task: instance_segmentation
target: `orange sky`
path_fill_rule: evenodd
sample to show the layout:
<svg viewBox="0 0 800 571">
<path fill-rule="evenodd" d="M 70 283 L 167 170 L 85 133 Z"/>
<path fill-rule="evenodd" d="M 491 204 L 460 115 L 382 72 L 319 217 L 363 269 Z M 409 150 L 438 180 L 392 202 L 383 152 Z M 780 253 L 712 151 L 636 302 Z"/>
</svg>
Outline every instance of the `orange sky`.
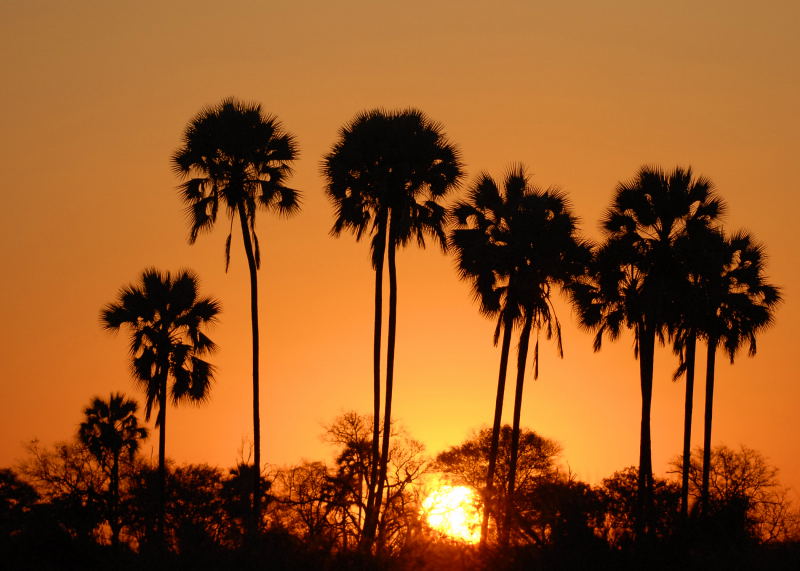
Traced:
<svg viewBox="0 0 800 571">
<path fill-rule="evenodd" d="M 462 152 L 470 181 L 482 169 L 499 176 L 511 162 L 524 161 L 540 186 L 558 185 L 569 194 L 586 236 L 598 238 L 597 223 L 619 180 L 630 178 L 641 164 L 688 165 L 713 180 L 729 205 L 727 229 L 748 228 L 767 246 L 769 278 L 784 289 L 775 327 L 760 337 L 757 358 L 741 356 L 733 368 L 719 357 L 714 442 L 758 448 L 781 470 L 782 481 L 800 490 L 795 324 L 800 317 L 796 239 L 790 241 L 800 202 L 794 168 L 800 155 L 797 103 L 800 99 L 800 5 L 793 1 L 765 3 L 758 11 L 746 2 L 675 2 L 646 8 L 639 2 L 507 2 L 492 12 L 484 2 L 227 2 L 35 2 L 7 0 L 0 7 L 0 35 L 3 87 L 0 93 L 0 165 L 2 174 L 0 320 L 0 467 L 23 457 L 22 443 L 36 437 L 47 443 L 72 436 L 92 395 L 121 390 L 142 400 L 130 379 L 126 336 L 106 334 L 99 326 L 99 310 L 146 267 L 196 269 L 203 292 L 221 298 L 224 312 L 211 337 L 219 344 L 217 381 L 207 406 L 168 410 L 168 455 L 179 461 L 233 465 L 243 442 L 251 439 L 248 282 L 241 240 L 234 240 L 230 272 L 224 274 L 224 226 L 191 247 L 169 160 L 189 119 L 204 106 L 230 95 L 263 103 L 297 137 L 302 155 L 291 183 L 304 192 L 302 214 L 285 221 L 260 214 L 264 459 L 278 465 L 328 457 L 321 426 L 348 409 L 369 412 L 371 404 L 372 274 L 366 243 L 328 237 L 333 212 L 325 197 L 318 165 L 344 123 L 366 107 L 416 106 L 441 123 Z M 451 258 L 432 249 L 399 254 L 399 311 L 394 415 L 434 453 L 463 440 L 473 428 L 491 421 L 499 353 L 491 344 L 493 324 L 479 316 L 466 283 L 458 282 Z M 593 355 L 590 335 L 577 330 L 567 307 L 562 304 L 566 358 L 558 361 L 553 347 L 543 347 L 539 381 L 526 384 L 523 424 L 562 443 L 566 462 L 579 477 L 594 482 L 638 460 L 639 390 L 630 334 Z M 670 382 L 675 359 L 664 349 L 656 353 L 653 429 L 654 466 L 661 475 L 681 447 L 683 383 Z M 698 388 L 694 443 L 701 443 L 702 388 Z M 144 450 L 155 455 L 156 438 Z"/>
</svg>

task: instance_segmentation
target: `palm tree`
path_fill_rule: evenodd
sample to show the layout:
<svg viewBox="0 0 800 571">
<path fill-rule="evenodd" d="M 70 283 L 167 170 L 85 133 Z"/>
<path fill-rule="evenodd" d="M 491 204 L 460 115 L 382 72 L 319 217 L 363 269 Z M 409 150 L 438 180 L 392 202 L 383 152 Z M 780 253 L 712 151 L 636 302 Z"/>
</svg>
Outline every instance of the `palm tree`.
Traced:
<svg viewBox="0 0 800 571">
<path fill-rule="evenodd" d="M 147 437 L 147 430 L 139 426 L 136 414 L 138 406 L 135 400 L 126 399 L 122 393 L 112 393 L 108 401 L 95 397 L 89 406 L 84 409 L 85 420 L 80 424 L 78 436 L 80 440 L 94 457 L 109 477 L 110 512 L 109 523 L 112 534 L 112 546 L 118 546 L 120 528 L 119 515 L 120 494 L 119 487 L 119 467 L 121 458 L 125 453 L 131 461 L 139 449 L 140 441 Z"/>
<path fill-rule="evenodd" d="M 538 379 L 539 367 L 539 334 L 543 329 L 548 340 L 555 336 L 559 355 L 563 357 L 561 326 L 552 303 L 551 293 L 556 286 L 565 287 L 584 273 L 589 257 L 589 247 L 576 237 L 577 221 L 572 214 L 567 200 L 564 194 L 554 189 L 542 190 L 532 187 L 528 191 L 519 227 L 512 230 L 513 247 L 521 256 L 514 261 L 512 272 L 515 288 L 519 293 L 517 299 L 522 315 L 522 325 L 518 350 L 517 367 L 507 499 L 503 540 L 507 543 L 513 511 L 520 432 L 520 419 L 528 348 L 531 334 L 536 331 L 533 361 L 534 379 Z"/>
<path fill-rule="evenodd" d="M 209 297 L 198 298 L 198 278 L 193 272 L 184 270 L 173 276 L 168 272 L 162 273 L 154 269 L 145 269 L 139 282 L 122 288 L 116 301 L 105 306 L 101 313 L 101 322 L 106 329 L 116 331 L 125 326 L 131 333 L 132 374 L 145 393 L 145 420 L 149 420 L 154 406 L 158 409 L 156 423 L 159 430 L 159 500 L 158 537 L 163 540 L 166 471 L 165 456 L 167 398 L 170 393 L 174 404 L 184 401 L 202 403 L 208 398 L 215 367 L 201 358 L 215 350 L 215 343 L 203 332 L 204 328 L 215 321 L 220 309 L 219 301 Z"/>
<path fill-rule="evenodd" d="M 458 269 L 461 278 L 472 282 L 474 296 L 479 303 L 481 313 L 497 320 L 493 341 L 496 347 L 502 331 L 502 339 L 499 371 L 484 496 L 484 506 L 481 530 L 481 546 L 485 545 L 487 539 L 489 515 L 495 505 L 494 479 L 498 453 L 503 403 L 512 330 L 520 317 L 519 307 L 515 300 L 514 285 L 511 281 L 511 246 L 508 234 L 513 227 L 527 185 L 512 169 L 506 177 L 502 195 L 494 179 L 483 172 L 469 190 L 467 201 L 459 201 L 452 210 L 457 226 L 451 233 L 450 242 L 456 249 Z"/>
<path fill-rule="evenodd" d="M 718 258 L 719 264 L 711 270 L 717 273 L 707 284 L 705 291 L 708 301 L 705 326 L 705 334 L 707 342 L 707 357 L 701 507 L 701 512 L 706 513 L 708 508 L 712 421 L 716 349 L 721 346 L 728 355 L 732 364 L 738 351 L 744 344 L 748 344 L 748 355 L 753 356 L 757 353 L 756 336 L 772 324 L 775 309 L 782 299 L 779 288 L 768 283 L 764 274 L 765 256 L 763 246 L 757 244 L 749 234 L 740 232 L 725 240 L 723 254 Z"/>
<path fill-rule="evenodd" d="M 337 212 L 331 234 L 338 236 L 344 229 L 353 232 L 359 241 L 365 234 L 371 235 L 371 261 L 376 274 L 373 358 L 373 467 L 362 546 L 369 547 L 374 539 L 385 481 L 389 450 L 395 343 L 397 295 L 396 250 L 414 240 L 424 248 L 426 233 L 445 248 L 446 240 L 444 229 L 446 210 L 438 201 L 457 185 L 462 175 L 462 167 L 456 147 L 447 141 L 440 126 L 415 109 L 388 111 L 376 109 L 360 113 L 340 130 L 339 139 L 323 160 L 322 172 L 327 182 L 326 191 Z M 381 450 L 378 451 L 380 411 L 380 371 L 383 271 L 384 259 L 388 262 L 389 284 L 389 300 L 384 427 Z"/>
<path fill-rule="evenodd" d="M 719 261 L 724 249 L 724 238 L 720 229 L 708 226 L 693 228 L 677 239 L 675 247 L 679 262 L 683 268 L 681 291 L 678 297 L 681 301 L 674 317 L 676 321 L 672 324 L 673 350 L 679 357 L 679 366 L 672 377 L 675 381 L 684 374 L 686 378 L 684 415 L 683 454 L 681 480 L 681 517 L 685 520 L 688 516 L 690 477 L 692 423 L 694 391 L 696 348 L 698 337 L 703 337 L 708 304 L 707 287 L 709 279 L 713 279 L 713 268 L 719 267 Z"/>
<path fill-rule="evenodd" d="M 601 223 L 606 241 L 596 249 L 592 279 L 574 284 L 573 293 L 582 325 L 596 331 L 594 349 L 599 350 L 606 335 L 612 340 L 616 340 L 624 326 L 634 331 L 634 355 L 639 361 L 639 374 L 642 399 L 639 454 L 637 535 L 641 538 L 651 533 L 653 484 L 651 450 L 650 422 L 655 344 L 656 338 L 662 340 L 675 323 L 675 300 L 680 290 L 682 270 L 675 248 L 676 241 L 690 229 L 710 225 L 721 213 L 723 206 L 714 194 L 712 183 L 703 177 L 694 178 L 691 168 L 685 169 L 678 167 L 668 174 L 656 167 L 643 166 L 631 181 L 619 183 L 611 206 Z"/>
<path fill-rule="evenodd" d="M 487 537 L 489 511 L 493 503 L 494 475 L 497 459 L 502 411 L 511 334 L 515 324 L 522 322 L 518 356 L 514 419 L 511 435 L 511 460 L 509 474 L 509 506 L 514 492 L 516 464 L 519 442 L 519 423 L 529 340 L 532 331 L 544 328 L 548 339 L 555 333 L 559 352 L 563 357 L 560 325 L 551 302 L 551 290 L 554 285 L 564 285 L 583 272 L 590 255 L 588 246 L 575 237 L 576 221 L 571 214 L 564 195 L 556 190 L 539 190 L 530 184 L 524 166 L 510 168 L 505 178 L 502 193 L 495 181 L 487 174 L 481 174 L 470 189 L 468 201 L 459 202 L 452 211 L 459 227 L 451 233 L 451 242 L 457 249 L 459 271 L 463 279 L 470 279 L 482 313 L 497 319 L 494 338 L 496 345 L 502 330 L 501 359 L 486 479 L 486 507 L 483 518 L 481 540 L 484 545 Z M 534 356 L 534 375 L 538 378 L 538 336 Z"/>
<path fill-rule="evenodd" d="M 174 171 L 186 181 L 180 186 L 182 199 L 186 203 L 190 221 L 189 244 L 195 243 L 200 232 L 212 230 L 221 204 L 231 222 L 225 246 L 226 272 L 229 264 L 232 229 L 235 219 L 239 219 L 249 271 L 250 283 L 252 345 L 254 463 L 253 530 L 257 531 L 260 520 L 260 494 L 261 444 L 259 402 L 259 344 L 257 271 L 260 267 L 260 248 L 255 229 L 257 209 L 271 210 L 283 215 L 290 215 L 299 211 L 299 192 L 284 185 L 291 172 L 290 163 L 297 158 L 298 151 L 293 137 L 285 131 L 274 116 L 264 114 L 259 104 L 247 104 L 229 97 L 217 105 L 205 108 L 192 119 L 186 129 L 182 146 L 172 157 Z"/>
</svg>

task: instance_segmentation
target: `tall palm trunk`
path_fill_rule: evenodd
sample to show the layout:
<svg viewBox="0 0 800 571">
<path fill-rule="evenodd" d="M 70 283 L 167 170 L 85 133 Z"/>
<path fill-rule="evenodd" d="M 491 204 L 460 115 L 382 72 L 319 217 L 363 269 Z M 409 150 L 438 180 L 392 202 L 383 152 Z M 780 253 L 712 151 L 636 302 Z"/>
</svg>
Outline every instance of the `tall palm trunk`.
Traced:
<svg viewBox="0 0 800 571">
<path fill-rule="evenodd" d="M 520 337 L 520 341 L 518 349 L 517 372 L 512 430 L 508 480 L 508 490 L 506 500 L 504 523 L 502 531 L 502 545 L 508 545 L 509 540 L 514 500 L 520 429 L 520 420 L 527 356 L 532 326 L 532 315 L 527 311 Z"/>
<path fill-rule="evenodd" d="M 387 340 L 386 386 L 385 395 L 384 418 L 380 464 L 380 471 L 375 502 L 375 519 L 376 525 L 380 518 L 380 508 L 383 498 L 383 493 L 386 482 L 388 464 L 391 427 L 391 418 L 393 387 L 393 371 L 395 348 L 397 301 L 397 281 L 395 256 L 396 252 L 396 241 L 394 236 L 391 221 L 388 233 L 388 262 L 389 284 L 389 308 Z"/>
<path fill-rule="evenodd" d="M 706 380 L 704 430 L 703 453 L 702 482 L 701 497 L 701 512 L 704 516 L 708 513 L 709 501 L 710 478 L 711 444 L 712 421 L 715 368 L 715 359 L 718 340 L 712 337 L 707 340 L 707 357 Z"/>
<path fill-rule="evenodd" d="M 637 538 L 641 540 L 652 533 L 653 499 L 653 487 L 651 437 L 651 408 L 653 384 L 653 376 L 655 341 L 655 331 L 645 324 L 640 325 L 639 348 L 640 379 L 642 400 L 640 432 L 640 449 L 638 483 L 638 516 L 636 520 L 636 526 Z"/>
<path fill-rule="evenodd" d="M 250 279 L 251 308 L 252 350 L 253 399 L 254 464 L 253 477 L 253 494 L 251 532 L 254 536 L 258 533 L 260 521 L 261 492 L 260 487 L 261 459 L 259 380 L 259 342 L 258 309 L 257 267 L 252 245 L 250 231 L 247 224 L 247 218 L 243 203 L 239 202 L 238 211 L 242 230 L 244 246 L 248 263 Z"/>
<path fill-rule="evenodd" d="M 686 341 L 686 378 L 684 424 L 681 497 L 681 516 L 685 521 L 688 516 L 689 484 L 689 471 L 691 460 L 691 441 L 694 385 L 696 346 L 696 332 L 691 330 Z"/>
<path fill-rule="evenodd" d="M 157 527 L 156 534 L 159 547 L 165 547 L 165 523 L 166 501 L 166 476 L 165 453 L 166 418 L 167 400 L 167 376 L 166 369 L 162 367 L 160 384 L 159 405 L 158 421 L 159 427 L 159 454 L 158 477 L 158 506 Z"/>
<path fill-rule="evenodd" d="M 370 477 L 368 484 L 368 496 L 364 529 L 362 537 L 362 548 L 368 550 L 372 543 L 376 526 L 378 509 L 375 501 L 380 459 L 380 407 L 381 385 L 380 371 L 381 355 L 383 268 L 386 245 L 386 223 L 384 218 L 379 224 L 377 250 L 378 255 L 375 266 L 375 301 L 373 359 L 373 432 L 371 454 Z"/>
<path fill-rule="evenodd" d="M 486 545 L 488 531 L 489 511 L 495 507 L 494 500 L 494 476 L 499 446 L 499 440 L 508 361 L 513 324 L 513 320 L 504 317 L 503 328 L 503 337 L 501 349 L 501 356 L 494 415 L 486 481 L 486 493 L 482 521 L 480 542 L 481 548 Z"/>
</svg>

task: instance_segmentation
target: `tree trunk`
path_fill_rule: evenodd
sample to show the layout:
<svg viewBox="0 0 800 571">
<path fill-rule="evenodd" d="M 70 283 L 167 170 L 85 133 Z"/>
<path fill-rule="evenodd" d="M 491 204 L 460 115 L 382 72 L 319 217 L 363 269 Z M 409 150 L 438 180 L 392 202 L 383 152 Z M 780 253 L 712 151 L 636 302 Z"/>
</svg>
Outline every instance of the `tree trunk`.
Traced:
<svg viewBox="0 0 800 571">
<path fill-rule="evenodd" d="M 715 368 L 715 357 L 718 340 L 714 338 L 709 338 L 707 344 L 707 357 L 706 380 L 704 430 L 703 453 L 702 480 L 701 499 L 701 513 L 707 516 L 709 504 L 710 474 L 711 454 L 711 441 L 712 423 Z"/>
<path fill-rule="evenodd" d="M 159 435 L 158 498 L 157 539 L 160 548 L 165 547 L 166 480 L 165 451 L 166 416 L 167 400 L 167 373 L 161 373 L 159 401 L 159 411 L 158 415 Z"/>
<path fill-rule="evenodd" d="M 373 434 L 371 452 L 370 478 L 368 482 L 368 496 L 364 529 L 362 537 L 362 549 L 370 550 L 371 548 L 375 533 L 377 518 L 377 513 L 380 508 L 375 502 L 380 458 L 380 409 L 381 381 L 380 374 L 382 318 L 383 269 L 386 245 L 386 223 L 384 219 L 379 223 L 377 251 L 377 258 L 375 262 L 375 299 L 373 357 Z"/>
<path fill-rule="evenodd" d="M 640 449 L 638 483 L 638 516 L 636 520 L 637 539 L 641 540 L 650 535 L 652 531 L 653 511 L 653 485 L 650 420 L 651 416 L 651 410 L 655 340 L 655 331 L 644 325 L 640 325 L 639 342 L 640 380 L 642 398 L 640 436 Z"/>
<path fill-rule="evenodd" d="M 261 500 L 260 480 L 261 460 L 259 377 L 259 341 L 258 308 L 257 267 L 244 205 L 240 203 L 238 209 L 242 229 L 244 246 L 248 263 L 250 278 L 252 347 L 253 402 L 254 463 L 253 478 L 253 487 L 251 532 L 253 536 L 258 534 L 261 516 L 260 512 Z"/>
<path fill-rule="evenodd" d="M 118 549 L 119 541 L 120 522 L 119 517 L 119 505 L 120 501 L 119 492 L 119 452 L 114 452 L 113 461 L 111 471 L 111 479 L 110 483 L 111 489 L 111 511 L 110 524 L 112 536 L 111 538 L 113 550 L 116 553 Z"/>
<path fill-rule="evenodd" d="M 500 432 L 508 361 L 513 324 L 513 320 L 504 318 L 503 329 L 503 338 L 501 348 L 501 356 L 494 415 L 486 481 L 486 488 L 481 529 L 480 544 L 483 548 L 486 544 L 488 532 L 489 511 L 495 507 L 494 498 L 494 475 L 498 453 Z M 497 514 L 493 515 L 497 522 Z"/>
<path fill-rule="evenodd" d="M 683 449 L 682 472 L 681 501 L 681 515 L 684 521 L 688 518 L 689 484 L 689 470 L 691 462 L 691 441 L 694 385 L 696 346 L 696 333 L 692 330 L 688 335 L 686 347 L 686 376 Z"/>
<path fill-rule="evenodd" d="M 502 545 L 508 546 L 514 504 L 515 484 L 520 431 L 520 420 L 527 355 L 532 326 L 532 316 L 527 311 L 520 337 L 520 341 L 518 349 L 517 372 L 511 442 L 508 482 L 508 490 L 506 500 L 504 523 L 502 531 Z"/>
<path fill-rule="evenodd" d="M 380 508 L 387 476 L 391 427 L 391 416 L 393 389 L 393 371 L 395 348 L 397 301 L 397 281 L 395 256 L 396 250 L 396 242 L 392 233 L 392 229 L 390 224 L 388 240 L 389 304 L 387 343 L 386 386 L 385 395 L 384 418 L 380 471 L 375 502 L 375 522 L 380 521 Z"/>
</svg>

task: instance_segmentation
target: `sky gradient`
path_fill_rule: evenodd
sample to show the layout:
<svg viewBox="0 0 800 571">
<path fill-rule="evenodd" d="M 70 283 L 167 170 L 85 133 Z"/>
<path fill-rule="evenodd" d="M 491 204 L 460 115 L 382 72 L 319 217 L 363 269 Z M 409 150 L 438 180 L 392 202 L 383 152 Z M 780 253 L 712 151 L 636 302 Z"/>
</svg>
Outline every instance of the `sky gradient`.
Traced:
<svg viewBox="0 0 800 571">
<path fill-rule="evenodd" d="M 748 229 L 766 246 L 768 278 L 783 289 L 774 327 L 760 336 L 756 358 L 740 355 L 733 367 L 719 354 L 713 443 L 756 448 L 780 469 L 782 482 L 800 490 L 800 445 L 797 438 L 799 393 L 794 326 L 800 317 L 797 241 L 798 185 L 793 174 L 799 156 L 800 6 L 795 2 L 679 2 L 649 7 L 637 2 L 507 2 L 494 11 L 481 2 L 272 2 L 73 2 L 5 1 L 0 5 L 0 39 L 4 89 L 0 90 L 0 163 L 4 198 L 0 216 L 3 318 L 0 324 L 0 467 L 24 457 L 23 444 L 35 437 L 47 444 L 72 437 L 91 398 L 120 390 L 143 402 L 130 376 L 127 337 L 102 331 L 98 312 L 149 265 L 163 270 L 194 269 L 201 277 L 201 293 L 221 299 L 223 311 L 211 335 L 221 348 L 213 358 L 219 372 L 208 404 L 168 410 L 167 455 L 175 460 L 231 466 L 252 438 L 248 277 L 241 236 L 234 233 L 230 271 L 224 270 L 225 221 L 189 247 L 187 224 L 169 162 L 188 122 L 201 108 L 229 96 L 261 103 L 298 141 L 301 155 L 289 184 L 303 193 L 302 213 L 287 220 L 259 211 L 257 229 L 261 246 L 262 457 L 273 467 L 329 457 L 321 428 L 346 410 L 371 411 L 372 274 L 366 242 L 328 236 L 334 218 L 318 168 L 344 123 L 366 108 L 417 107 L 439 123 L 462 152 L 469 184 L 482 170 L 500 178 L 511 163 L 523 162 L 539 186 L 558 186 L 568 194 L 586 237 L 600 238 L 598 224 L 618 181 L 631 178 L 642 164 L 689 167 L 713 180 L 728 205 L 726 230 Z M 473 430 L 491 422 L 500 350 L 492 346 L 493 323 L 479 316 L 467 283 L 458 281 L 453 258 L 430 247 L 425 251 L 409 248 L 398 255 L 399 303 L 393 416 L 433 453 L 463 441 Z M 579 330 L 566 302 L 557 303 L 564 327 L 565 359 L 560 361 L 552 344 L 542 345 L 539 381 L 527 379 L 521 424 L 562 443 L 564 465 L 592 483 L 638 461 L 640 393 L 631 333 L 593 353 L 591 334 Z M 669 350 L 656 350 L 652 424 L 654 470 L 661 476 L 681 450 L 684 384 L 670 381 L 676 360 Z M 703 373 L 695 394 L 694 445 L 702 443 Z M 510 422 L 514 382 L 509 381 L 504 420 Z M 142 448 L 156 457 L 157 437 Z"/>
</svg>

